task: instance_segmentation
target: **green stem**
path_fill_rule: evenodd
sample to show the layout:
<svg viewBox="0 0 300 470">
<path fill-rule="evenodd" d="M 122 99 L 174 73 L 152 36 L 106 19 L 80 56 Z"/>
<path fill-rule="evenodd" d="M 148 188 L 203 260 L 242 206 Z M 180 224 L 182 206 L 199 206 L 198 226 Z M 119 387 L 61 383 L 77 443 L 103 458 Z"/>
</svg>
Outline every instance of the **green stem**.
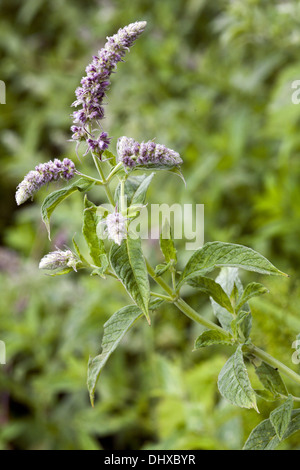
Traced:
<svg viewBox="0 0 300 470">
<path fill-rule="evenodd" d="M 165 300 L 169 302 L 173 302 L 173 298 L 172 297 L 161 294 L 154 292 L 151 291 L 150 294 L 151 296 L 159 298 L 163 300 Z"/>
<path fill-rule="evenodd" d="M 149 274 L 154 280 L 158 284 L 174 299 L 173 302 L 176 307 L 187 316 L 194 321 L 209 329 L 220 331 L 224 334 L 230 335 L 228 332 L 211 321 L 204 318 L 180 297 L 175 297 L 172 290 L 164 280 L 159 277 L 155 277 L 155 273 L 153 269 L 146 259 L 146 263 Z M 300 385 L 300 375 L 295 372 L 281 362 L 259 348 L 253 345 L 247 345 L 246 347 L 248 352 L 261 359 L 273 367 L 277 369 L 285 375 Z"/>
<path fill-rule="evenodd" d="M 92 152 L 92 155 L 94 163 L 99 174 L 101 178 L 106 194 L 111 205 L 114 207 L 115 205 L 114 199 L 110 189 L 108 183 L 106 179 L 102 168 L 97 156 Z"/>
<path fill-rule="evenodd" d="M 222 328 L 217 325 L 209 320 L 208 320 L 204 318 L 188 304 L 181 298 L 179 297 L 174 303 L 175 306 L 183 313 L 188 317 L 194 321 L 209 329 L 219 331 L 228 336 L 230 336 L 230 334 Z"/>
<path fill-rule="evenodd" d="M 300 384 L 300 375 L 295 372 L 291 369 L 278 360 L 273 357 L 266 352 L 257 347 L 253 345 L 249 345 L 248 347 L 247 345 L 247 351 L 266 362 L 267 363 L 271 366 L 279 370 L 288 377 L 297 383 Z"/>
<path fill-rule="evenodd" d="M 123 177 L 120 181 L 120 209 L 119 209 L 122 214 L 125 212 L 125 180 Z"/>
<path fill-rule="evenodd" d="M 103 182 L 100 180 L 87 175 L 78 171 L 76 173 L 80 176 L 84 177 L 84 178 L 89 180 L 95 182 L 96 185 L 103 185 Z"/>
<path fill-rule="evenodd" d="M 169 295 L 173 300 L 174 305 L 180 310 L 188 317 L 198 323 L 207 328 L 219 331 L 221 331 L 229 336 L 229 333 L 228 333 L 220 327 L 211 321 L 204 318 L 184 301 L 182 298 L 174 296 L 172 289 L 169 286 L 161 277 L 156 277 L 155 272 L 152 267 L 146 259 L 147 268 L 150 275 L 158 285 L 160 285 Z"/>
<path fill-rule="evenodd" d="M 111 179 L 118 171 L 123 165 L 123 162 L 119 162 L 112 170 L 109 174 L 106 179 L 106 180 L 108 183 Z"/>
</svg>

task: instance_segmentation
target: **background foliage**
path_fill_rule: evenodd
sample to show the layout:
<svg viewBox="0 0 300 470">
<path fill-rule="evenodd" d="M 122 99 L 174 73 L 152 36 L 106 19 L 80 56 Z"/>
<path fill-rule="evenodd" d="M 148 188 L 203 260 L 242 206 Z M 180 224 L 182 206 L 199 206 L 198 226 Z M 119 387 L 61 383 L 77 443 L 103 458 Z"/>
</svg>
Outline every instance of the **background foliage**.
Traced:
<svg viewBox="0 0 300 470">
<path fill-rule="evenodd" d="M 38 259 L 56 246 L 70 245 L 75 231 L 78 243 L 82 243 L 80 216 L 83 202 L 79 195 L 68 200 L 56 211 L 52 221 L 53 239 L 50 243 L 40 219 L 40 203 L 48 190 L 39 191 L 35 204 L 29 203 L 17 209 L 14 199 L 15 186 L 37 163 L 64 156 L 76 159 L 70 137 L 70 105 L 74 99 L 74 91 L 91 57 L 118 28 L 137 20 L 148 20 L 148 27 L 116 74 L 109 95 L 105 127 L 115 140 L 123 134 L 141 140 L 155 139 L 179 152 L 184 160 L 183 170 L 187 183 L 186 189 L 175 175 L 157 174 L 148 197 L 154 203 L 205 203 L 205 239 L 245 244 L 262 253 L 292 277 L 285 281 L 262 279 L 271 293 L 252 302 L 254 321 L 253 340 L 296 371 L 299 367 L 292 364 L 292 344 L 300 330 L 299 311 L 300 159 L 299 108 L 291 102 L 291 82 L 300 78 L 300 7 L 297 1 L 230 0 L 87 0 L 11 0 L 1 2 L 0 34 L 1 78 L 6 84 L 6 104 L 0 106 L 1 199 L 0 248 L 0 337 L 7 345 L 7 364 L 0 367 L 0 449 L 240 449 L 251 429 L 270 413 L 271 406 L 259 400 L 260 414 L 232 406 L 222 400 L 217 390 L 217 375 L 232 351 L 222 346 L 192 352 L 194 340 L 201 330 L 168 305 L 154 317 L 152 329 L 141 319 L 115 352 L 101 376 L 95 408 L 90 407 L 86 385 L 87 357 L 98 354 L 103 323 L 127 300 L 123 289 L 108 280 L 103 287 L 99 278 L 76 275 L 50 278 L 38 271 Z M 213 317 L 207 298 L 186 287 L 185 296 L 193 306 L 209 318 Z M 280 448 L 299 449 L 299 433 L 282 444 Z M 150 242 L 144 247 L 160 261 L 158 243 Z M 183 254 L 184 244 L 178 240 L 179 262 L 183 263 L 190 253 Z M 93 192 L 94 201 L 101 204 L 103 194 Z M 259 281 L 259 277 L 248 274 L 247 279 Z M 82 172 L 91 163 L 83 161 Z M 290 384 L 290 393 L 300 393 Z"/>
</svg>

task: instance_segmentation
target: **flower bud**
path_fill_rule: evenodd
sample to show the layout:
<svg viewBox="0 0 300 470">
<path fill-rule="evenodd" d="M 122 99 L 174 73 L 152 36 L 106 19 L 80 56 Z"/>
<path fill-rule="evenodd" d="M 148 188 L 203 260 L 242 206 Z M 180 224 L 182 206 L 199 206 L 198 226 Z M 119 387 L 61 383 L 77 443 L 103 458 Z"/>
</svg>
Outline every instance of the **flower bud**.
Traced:
<svg viewBox="0 0 300 470">
<path fill-rule="evenodd" d="M 107 228 L 108 238 L 112 240 L 117 244 L 120 245 L 123 239 L 126 238 L 127 234 L 126 218 L 120 213 L 119 212 L 115 212 L 113 213 L 108 215 L 105 220 Z"/>
<path fill-rule="evenodd" d="M 51 252 L 44 256 L 41 260 L 39 264 L 39 268 L 42 269 L 48 270 L 63 271 L 71 267 L 74 271 L 77 271 L 76 267 L 80 260 L 75 256 L 71 250 L 61 251 L 63 250 L 56 250 L 58 251 Z"/>
<path fill-rule="evenodd" d="M 117 147 L 117 151 L 119 159 L 126 167 L 131 168 L 137 166 L 143 167 L 172 168 L 180 165 L 182 161 L 179 154 L 173 150 L 166 147 L 164 145 L 158 144 L 152 141 L 144 142 L 140 143 L 131 138 L 124 136 L 118 139 Z"/>
</svg>

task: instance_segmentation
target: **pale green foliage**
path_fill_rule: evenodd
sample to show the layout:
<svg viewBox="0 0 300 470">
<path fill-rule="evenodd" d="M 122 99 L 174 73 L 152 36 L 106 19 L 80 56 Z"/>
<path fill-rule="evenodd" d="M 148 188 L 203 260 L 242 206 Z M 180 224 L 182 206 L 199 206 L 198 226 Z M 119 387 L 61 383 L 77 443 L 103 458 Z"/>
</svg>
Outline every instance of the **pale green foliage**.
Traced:
<svg viewBox="0 0 300 470">
<path fill-rule="evenodd" d="M 100 268 L 99 270 L 95 270 L 95 272 L 99 272 L 99 274 L 103 274 L 106 269 L 108 265 L 108 262 L 104 245 L 104 241 L 98 237 L 97 232 L 97 224 L 99 223 L 99 219 L 96 214 L 97 208 L 93 203 L 88 200 L 85 194 L 84 203 L 83 224 L 82 231 L 86 241 L 89 248 L 89 252 L 92 259 L 96 266 Z"/>
<path fill-rule="evenodd" d="M 244 446 L 244 450 L 274 450 L 278 445 L 280 441 L 272 424 L 270 418 L 260 423 L 251 433 Z M 287 438 L 296 432 L 300 429 L 300 414 L 299 410 L 294 410 L 291 415 L 291 420 L 283 436 L 282 435 L 282 440 Z"/>
<path fill-rule="evenodd" d="M 230 357 L 222 369 L 218 379 L 218 387 L 222 395 L 231 403 L 244 408 L 253 408 L 258 412 L 255 393 L 251 386 L 246 367 L 243 358 L 242 347 L 238 346 L 235 353 Z"/>
<path fill-rule="evenodd" d="M 51 193 L 45 199 L 42 205 L 41 212 L 42 210 L 42 218 L 46 226 L 48 233 L 50 239 L 50 217 L 53 212 L 57 206 L 69 196 L 76 191 L 82 192 L 87 191 L 92 188 L 93 182 L 89 181 L 84 178 L 80 178 L 80 179 L 74 182 L 68 186 L 64 188 Z"/>
<path fill-rule="evenodd" d="M 186 26 L 179 35 L 177 28 L 162 41 L 155 30 L 149 44 L 147 62 L 143 53 L 125 76 L 124 85 L 115 89 L 116 103 L 120 108 L 121 120 L 115 120 L 113 133 L 119 132 L 120 123 L 136 133 L 170 128 L 168 138 L 184 148 L 189 179 L 186 195 L 198 203 L 203 193 L 216 213 L 220 212 L 220 221 L 227 220 L 229 206 L 234 220 L 233 228 L 216 223 L 207 238 L 230 239 L 233 235 L 241 241 L 269 254 L 272 242 L 282 232 L 286 233 L 286 220 L 290 221 L 289 209 L 294 193 L 286 192 L 285 204 L 280 204 L 278 187 L 289 187 L 287 173 L 290 149 L 298 149 L 298 141 L 285 123 L 288 139 L 279 151 L 273 174 L 262 183 L 261 170 L 266 168 L 265 155 L 274 155 L 265 146 L 265 141 L 272 143 L 276 155 L 278 136 L 276 121 L 276 92 L 269 108 L 266 129 L 261 133 L 261 121 L 256 119 L 255 108 L 260 110 L 273 75 L 287 59 L 280 51 L 266 61 L 252 46 L 253 29 L 261 39 L 261 48 L 274 34 L 272 21 L 268 21 L 259 7 L 252 9 L 251 2 L 230 2 L 222 7 L 211 2 L 192 2 L 185 4 L 176 1 L 152 6 L 161 28 L 173 31 L 174 15 L 162 14 L 161 9 L 175 6 L 176 14 L 184 7 Z M 250 337 L 252 317 L 248 301 L 269 291 L 256 281 L 242 287 L 238 269 L 264 274 L 284 275 L 261 254 L 245 246 L 220 242 L 209 242 L 195 252 L 185 266 L 182 262 L 182 250 L 176 250 L 173 239 L 162 238 L 159 243 L 166 262 L 158 264 L 153 277 L 158 278 L 159 290 L 172 278 L 172 287 L 168 287 L 167 300 L 176 304 L 180 287 L 197 289 L 192 294 L 203 307 L 197 319 L 209 317 L 208 304 L 198 292 L 210 298 L 213 312 L 223 330 L 211 322 L 212 328 L 201 333 L 194 344 L 200 361 L 187 370 L 161 357 L 152 359 L 152 344 L 146 352 L 149 362 L 142 371 L 146 386 L 152 382 L 153 369 L 158 369 L 159 385 L 150 392 L 162 398 L 157 408 L 160 444 L 165 448 L 217 448 L 221 441 L 228 447 L 233 446 L 229 438 L 220 439 L 222 434 L 206 437 L 206 428 L 210 430 L 216 379 L 224 361 L 223 346 L 237 347 L 219 374 L 218 384 L 221 394 L 227 401 L 240 407 L 257 409 L 256 394 L 267 400 L 285 399 L 288 393 L 278 371 L 264 362 L 257 368 L 257 358 L 252 355 Z M 88 386 L 92 403 L 99 375 L 111 354 L 132 325 L 144 314 L 149 322 L 150 284 L 140 239 L 128 238 L 119 246 L 98 238 L 96 228 L 98 221 L 96 214 L 97 206 L 85 197 L 82 232 L 87 245 L 83 255 L 73 237 L 75 250 L 87 272 L 105 277 L 117 277 L 135 304 L 121 309 L 115 305 L 114 284 L 99 289 L 102 297 L 96 293 L 91 315 L 95 320 L 92 337 L 99 324 L 98 310 L 103 308 L 106 316 L 117 310 L 103 326 L 102 352 L 88 363 Z M 250 435 L 244 448 L 272 448 L 299 428 L 298 413 L 292 411 L 293 400 L 289 395 L 287 400 L 272 412 L 269 419 L 258 425 Z M 113 174 L 119 182 L 114 187 L 114 204 L 119 210 L 122 183 L 129 208 L 127 212 L 128 226 L 146 200 L 146 194 L 153 176 L 126 174 L 122 169 Z M 71 194 L 92 191 L 91 199 L 103 198 L 104 191 L 90 180 L 81 178 L 72 184 L 47 196 L 42 207 L 42 217 L 50 234 L 50 217 L 54 209 Z M 168 314 L 172 306 L 167 305 L 158 320 L 167 319 L 166 334 L 161 333 L 159 341 L 175 352 L 187 349 L 185 336 L 179 348 L 174 339 L 181 332 L 181 323 Z M 193 50 L 200 40 L 197 34 L 183 55 L 178 54 L 183 36 L 189 36 L 188 24 L 193 24 L 196 32 L 201 31 L 201 40 L 212 33 L 220 42 L 220 47 L 207 48 L 209 52 Z M 136 76 L 144 78 L 151 75 L 145 99 L 138 91 L 139 112 L 130 113 L 122 105 L 136 88 Z M 104 393 L 118 406 L 122 398 L 124 377 L 130 375 L 122 365 L 117 371 L 114 386 L 103 387 Z M 114 432 L 114 424 L 106 426 L 105 416 L 88 414 L 82 419 L 78 416 L 79 427 L 87 425 L 101 433 L 105 427 Z M 248 44 L 245 56 L 253 57 L 251 65 L 236 57 L 241 70 L 232 68 L 233 55 L 227 54 L 240 39 Z M 239 414 L 223 423 L 221 404 L 213 416 L 223 433 L 241 428 Z M 177 196 L 177 188 L 170 190 L 174 173 L 182 176 L 178 168 L 160 177 L 164 183 L 154 195 L 163 200 L 172 192 Z M 75 329 L 85 332 L 85 305 L 81 305 L 75 322 L 69 324 L 71 342 Z M 257 376 L 265 389 L 253 391 L 245 362 L 255 364 Z M 117 162 L 113 153 L 107 150 L 103 155 L 108 163 L 101 163 L 103 170 L 113 171 Z M 247 237 L 257 225 L 256 217 L 270 222 L 256 237 Z M 203 11 L 212 20 L 207 31 L 202 31 L 197 22 Z M 141 330 L 143 334 L 135 338 L 137 357 L 148 334 Z M 215 169 L 211 197 L 207 197 L 206 178 Z M 274 14 L 280 32 L 286 32 L 286 23 L 274 10 Z M 222 356 L 211 357 L 204 348 L 213 344 Z M 129 413 L 119 425 L 122 432 L 133 422 Z M 27 18 L 36 14 L 32 1 L 28 3 Z M 224 73 L 214 76 L 214 63 L 219 63 Z M 283 249 L 291 260 L 293 251 L 288 242 Z M 65 212 L 64 226 L 77 215 Z M 297 246 L 298 221 L 296 217 L 293 244 Z M 215 279 L 207 276 L 217 268 L 222 269 Z M 225 402 L 225 414 L 232 415 L 232 407 Z M 172 71 L 165 68 L 168 61 L 177 65 Z M 192 88 L 185 75 L 196 78 Z M 183 271 L 176 286 L 177 268 L 178 255 L 178 269 Z M 284 216 L 277 226 L 278 214 L 282 209 Z M 259 186 L 266 198 L 255 194 Z M 136 408 L 144 410 L 144 397 Z M 248 204 L 251 209 L 251 218 L 243 206 Z M 224 119 L 228 109 L 233 109 L 229 119 Z M 196 113 L 185 128 L 185 119 Z M 34 122 L 25 131 L 34 133 Z M 48 387 L 58 374 L 55 368 Z M 131 398 L 132 386 L 129 382 L 127 395 Z M 169 126 L 168 121 L 172 117 L 177 125 Z M 186 103 L 196 104 L 194 113 Z M 54 106 L 53 117 L 56 122 L 58 112 Z M 44 84 L 38 90 L 38 104 Z M 241 200 L 243 204 L 242 214 L 238 214 Z M 82 431 L 86 443 L 93 445 Z M 137 414 L 135 422 L 145 419 Z M 175 85 L 174 76 L 182 77 Z M 50 352 L 47 364 L 53 363 Z M 215 129 L 211 131 L 211 121 L 215 122 Z M 260 21 L 254 21 L 254 10 Z M 178 91 L 182 92 L 182 100 L 178 99 Z M 206 67 L 197 67 L 200 60 Z M 64 380 L 63 371 L 57 380 Z M 199 80 L 197 69 L 203 74 Z M 194 159 L 197 163 L 188 169 Z M 141 125 L 141 112 L 145 120 Z M 105 294 L 108 300 L 102 305 Z M 224 195 L 229 201 L 224 205 Z M 277 259 L 273 251 L 271 259 Z M 76 341 L 82 341 L 79 333 Z M 239 173 L 234 173 L 239 164 Z M 297 172 L 292 177 L 297 181 Z"/>
<path fill-rule="evenodd" d="M 293 399 L 291 395 L 289 395 L 287 400 L 280 406 L 271 412 L 270 417 L 270 421 L 274 428 L 276 432 L 277 437 L 282 440 L 291 420 L 291 415 L 293 407 Z"/>
<path fill-rule="evenodd" d="M 94 405 L 94 394 L 97 381 L 101 371 L 108 359 L 128 330 L 143 313 L 137 306 L 127 306 L 118 311 L 110 317 L 108 321 L 103 325 L 104 332 L 101 345 L 102 347 L 102 353 L 94 358 L 90 358 L 88 366 L 88 376 L 87 383 L 90 395 L 92 405 Z"/>
<path fill-rule="evenodd" d="M 246 270 L 253 271 L 264 274 L 285 275 L 274 266 L 264 257 L 250 248 L 244 246 L 220 242 L 216 241 L 207 243 L 193 254 L 186 266 L 181 277 L 181 284 L 188 279 L 200 274 L 207 274 L 217 267 L 227 266 L 241 268 Z"/>
<path fill-rule="evenodd" d="M 260 366 L 256 368 L 256 373 L 260 381 L 265 388 L 267 390 L 273 394 L 273 396 L 278 397 L 287 395 L 287 390 L 285 385 L 278 371 L 271 366 L 264 362 Z"/>
<path fill-rule="evenodd" d="M 223 332 L 211 330 L 206 330 L 196 339 L 195 344 L 195 349 L 198 349 L 203 347 L 210 346 L 216 344 L 232 345 L 234 341 L 235 340 Z"/>
<path fill-rule="evenodd" d="M 147 270 L 141 246 L 141 240 L 138 238 L 133 238 L 129 236 L 120 245 L 114 244 L 112 245 L 110 253 L 110 260 L 112 267 L 116 274 L 123 284 L 130 296 L 141 309 L 150 324 L 149 309 L 150 289 Z"/>
</svg>

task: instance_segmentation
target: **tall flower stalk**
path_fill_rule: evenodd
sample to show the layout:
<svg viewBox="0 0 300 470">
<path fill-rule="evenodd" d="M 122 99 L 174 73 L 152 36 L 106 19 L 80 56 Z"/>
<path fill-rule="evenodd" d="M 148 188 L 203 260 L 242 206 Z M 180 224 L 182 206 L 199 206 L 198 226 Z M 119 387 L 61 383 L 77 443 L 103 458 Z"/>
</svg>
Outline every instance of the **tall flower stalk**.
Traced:
<svg viewBox="0 0 300 470">
<path fill-rule="evenodd" d="M 87 146 L 87 151 L 91 150 L 101 159 L 102 153 L 108 148 L 110 141 L 107 133 L 101 131 L 100 121 L 105 117 L 104 108 L 104 100 L 110 84 L 110 77 L 119 62 L 122 61 L 126 53 L 146 27 L 146 22 L 142 21 L 133 23 L 119 30 L 118 33 L 108 38 L 104 47 L 94 56 L 92 62 L 86 67 L 86 76 L 81 79 L 81 86 L 76 89 L 76 99 L 72 106 L 81 108 L 73 113 L 72 139 L 78 143 L 86 140 Z M 91 128 L 96 124 L 98 129 Z M 100 131 L 97 136 L 96 131 Z"/>
<path fill-rule="evenodd" d="M 135 176 L 135 170 L 164 170 L 177 173 L 183 160 L 177 152 L 153 141 L 140 142 L 122 135 L 117 142 L 117 156 L 107 150 L 112 141 L 100 124 L 104 117 L 104 99 L 110 83 L 109 79 L 118 62 L 122 61 L 125 54 L 145 28 L 147 22 L 141 21 L 129 25 L 107 40 L 106 44 L 93 59 L 76 91 L 76 101 L 72 104 L 80 109 L 73 113 L 72 139 L 78 145 L 81 141 L 86 143 L 85 155 L 90 153 L 100 179 L 80 173 L 70 159 L 57 160 L 39 165 L 27 175 L 17 188 L 16 197 L 17 204 L 21 204 L 34 195 L 38 189 L 47 183 L 61 179 L 68 180 L 77 175 L 81 177 L 70 185 L 47 196 L 42 207 L 42 217 L 48 229 L 50 216 L 59 203 L 76 191 L 86 193 L 92 188 L 104 188 L 111 209 L 96 205 L 84 196 L 83 225 L 83 235 L 89 250 L 89 258 L 83 257 L 79 247 L 73 239 L 74 251 L 57 249 L 41 259 L 40 268 L 56 274 L 86 269 L 102 278 L 110 276 L 121 281 L 131 300 L 129 305 L 114 313 L 104 326 L 103 351 L 88 362 L 88 386 L 92 406 L 98 378 L 107 360 L 130 327 L 141 317 L 145 316 L 150 325 L 153 310 L 167 302 L 171 303 L 192 320 L 206 328 L 195 341 L 195 349 L 221 344 L 234 347 L 235 351 L 225 364 L 219 375 L 218 386 L 221 395 L 231 403 L 244 408 L 252 408 L 258 411 L 257 398 L 261 397 L 270 401 L 282 400 L 282 404 L 271 414 L 270 419 L 253 430 L 244 448 L 273 448 L 285 437 L 300 428 L 300 413 L 292 410 L 293 402 L 300 400 L 289 393 L 281 377 L 281 373 L 300 386 L 300 375 L 253 344 L 251 339 L 252 319 L 249 301 L 255 296 L 267 293 L 267 288 L 253 281 L 244 288 L 238 274 L 238 269 L 278 276 L 287 276 L 261 255 L 245 246 L 215 241 L 205 244 L 194 253 L 185 265 L 177 269 L 177 255 L 171 232 L 168 227 L 168 236 L 159 238 L 164 262 L 155 268 L 145 259 L 140 238 L 132 235 L 131 224 L 145 203 L 147 190 L 153 175 Z M 209 296 L 217 322 L 204 318 L 181 297 L 181 287 L 188 285 Z M 260 390 L 253 390 L 247 370 L 247 361 L 253 364 L 262 386 Z M 222 268 L 218 277 L 214 279 L 209 274 L 218 268 Z M 106 227 L 108 242 L 104 240 L 103 231 L 98 230 L 100 225 Z M 160 291 L 150 290 L 150 279 Z M 110 186 L 116 182 L 113 192 Z"/>
</svg>

